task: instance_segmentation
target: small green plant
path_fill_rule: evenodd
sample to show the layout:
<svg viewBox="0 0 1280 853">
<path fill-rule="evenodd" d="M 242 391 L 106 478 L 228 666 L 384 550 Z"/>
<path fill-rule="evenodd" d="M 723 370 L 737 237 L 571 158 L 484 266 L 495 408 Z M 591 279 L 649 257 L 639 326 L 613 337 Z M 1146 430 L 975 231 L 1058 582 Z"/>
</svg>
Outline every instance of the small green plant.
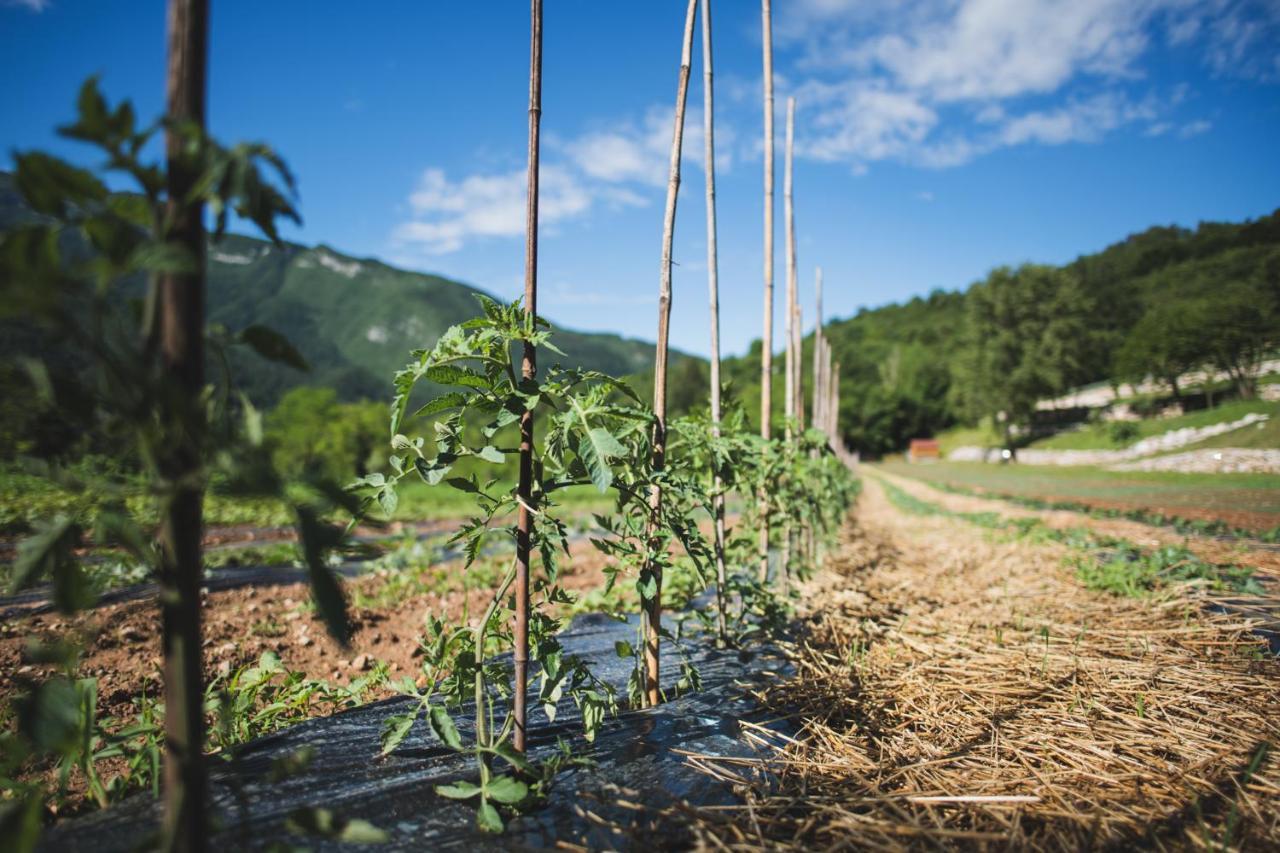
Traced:
<svg viewBox="0 0 1280 853">
<path fill-rule="evenodd" d="M 615 477 L 640 451 L 650 418 L 625 385 L 603 374 L 554 367 L 538 378 L 521 376 L 511 354 L 527 344 L 556 353 L 546 321 L 526 314 L 518 302 L 505 306 L 481 296 L 482 315 L 443 334 L 432 349 L 415 352 L 411 364 L 397 374 L 391 420 L 392 448 L 388 474 L 369 474 L 351 487 L 390 514 L 398 504 L 398 491 L 406 476 L 466 493 L 478 508 L 449 541 L 461 546 L 466 571 L 472 571 L 490 539 L 517 541 L 516 518 L 522 507 L 534 515 L 531 543 L 541 572 L 532 585 L 539 604 L 529 613 L 529 652 L 539 668 L 537 701 L 551 720 L 562 697 L 570 697 L 581 710 L 588 739 L 617 705 L 613 687 L 595 678 L 580 658 L 565 654 L 556 636 L 561 624 L 546 611 L 552 606 L 572 605 L 574 599 L 557 582 L 560 557 L 568 552 L 568 525 L 558 514 L 556 497 L 565 489 L 589 483 L 601 492 L 630 485 Z M 415 720 L 425 714 L 431 731 L 446 747 L 474 753 L 481 780 L 440 788 L 442 795 L 477 801 L 477 819 L 483 830 L 500 831 L 503 823 L 495 805 L 515 805 L 527 797 L 527 785 L 513 775 L 492 772 L 494 759 L 501 758 L 520 774 L 532 773 L 531 766 L 510 744 L 515 722 L 510 712 L 499 720 L 498 703 L 510 699 L 510 672 L 493 655 L 515 642 L 510 625 L 515 605 L 509 600 L 516 569 L 515 561 L 496 581 L 492 598 L 475 625 L 451 625 L 429 618 L 423 648 L 428 687 L 421 691 L 406 681 L 400 689 L 418 700 L 412 712 L 388 719 L 383 735 L 383 752 L 393 751 L 409 733 Z M 498 471 L 514 451 L 516 428 L 525 410 L 544 421 L 543 438 L 533 450 L 533 485 L 527 502 L 498 478 L 484 475 L 486 466 Z M 414 413 L 429 423 L 429 436 L 406 436 L 410 399 L 421 381 L 448 388 Z M 449 713 L 473 702 L 476 732 L 470 745 L 465 745 Z"/>
</svg>

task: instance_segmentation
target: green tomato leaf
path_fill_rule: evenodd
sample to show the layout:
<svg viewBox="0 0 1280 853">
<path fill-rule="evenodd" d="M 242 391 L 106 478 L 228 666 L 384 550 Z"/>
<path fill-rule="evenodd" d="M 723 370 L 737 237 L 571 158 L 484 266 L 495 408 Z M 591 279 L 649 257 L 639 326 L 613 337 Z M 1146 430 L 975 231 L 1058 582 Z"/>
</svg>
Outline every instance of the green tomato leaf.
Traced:
<svg viewBox="0 0 1280 853">
<path fill-rule="evenodd" d="M 482 802 L 477 810 L 477 825 L 483 831 L 497 834 L 502 833 L 504 829 L 504 825 L 496 808 L 487 802 Z"/>
<path fill-rule="evenodd" d="M 442 796 L 451 799 L 461 800 L 471 798 L 480 794 L 482 789 L 477 785 L 467 782 L 460 782 L 453 784 L 448 784 L 436 786 L 435 791 Z"/>
<path fill-rule="evenodd" d="M 526 798 L 529 792 L 526 784 L 508 776 L 500 776 L 490 780 L 485 789 L 486 796 L 497 802 L 505 804 L 515 804 Z"/>
<path fill-rule="evenodd" d="M 446 709 L 434 704 L 429 710 L 429 721 L 432 731 L 441 742 L 450 748 L 456 750 L 462 750 L 462 741 L 455 724 Z"/>
<path fill-rule="evenodd" d="M 380 737 L 381 743 L 381 755 L 388 755 L 398 747 L 409 733 L 418 715 L 417 709 L 410 713 L 389 717 L 384 722 Z"/>
</svg>

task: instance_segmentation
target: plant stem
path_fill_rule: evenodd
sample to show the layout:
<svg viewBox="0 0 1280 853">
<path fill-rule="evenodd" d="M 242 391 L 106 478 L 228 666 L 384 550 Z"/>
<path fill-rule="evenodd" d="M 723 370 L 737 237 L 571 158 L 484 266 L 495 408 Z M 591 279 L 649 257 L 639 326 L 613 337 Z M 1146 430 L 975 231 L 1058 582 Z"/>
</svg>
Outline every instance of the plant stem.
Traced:
<svg viewBox="0 0 1280 853">
<path fill-rule="evenodd" d="M 519 559 L 513 561 L 488 607 L 474 630 L 474 659 L 476 670 L 474 678 L 475 722 L 477 757 L 482 785 L 487 784 L 490 772 L 488 753 L 484 751 L 492 746 L 488 734 L 486 717 L 487 709 L 487 699 L 485 687 L 484 670 L 485 643 L 488 626 L 502 600 L 519 574 Z"/>
<path fill-rule="evenodd" d="M 693 35 L 698 0 L 689 0 L 684 31 L 670 160 L 669 179 L 664 218 L 662 257 L 660 277 L 658 335 L 655 356 L 654 428 L 652 458 L 652 470 L 656 474 L 662 471 L 665 463 L 666 419 L 666 396 L 669 329 L 671 303 L 672 255 L 676 208 L 679 186 L 685 110 L 690 73 Z M 652 598 L 647 601 L 642 618 L 645 635 L 645 662 L 644 679 L 646 702 L 652 707 L 660 702 L 659 668 L 662 568 L 650 555 L 646 560 L 646 567 L 655 581 L 656 589 Z M 661 511 L 662 494 L 660 486 L 655 483 L 650 492 L 649 549 L 656 547 L 654 535 Z"/>
<path fill-rule="evenodd" d="M 526 407 L 521 416 L 518 495 L 519 501 L 516 540 L 516 590 L 514 640 L 514 694 L 513 701 L 514 729 L 513 746 L 517 752 L 524 753 L 527 733 L 527 712 L 529 593 L 529 573 L 533 519 L 529 508 L 532 500 L 532 465 L 534 434 L 533 412 Z M 531 328 L 536 317 L 539 174 L 542 53 L 542 0 L 531 0 L 530 80 L 528 118 L 528 162 L 526 218 L 526 252 L 524 309 Z M 523 346 L 522 373 L 523 380 L 532 380 L 536 374 L 536 353 L 534 345 L 526 341 Z"/>
<path fill-rule="evenodd" d="M 204 741 L 200 597 L 202 508 L 201 465 L 200 461 L 204 414 L 200 399 L 204 385 L 204 276 L 205 240 L 201 204 L 186 200 L 198 176 L 198 167 L 185 152 L 185 138 L 171 126 L 166 135 L 169 241 L 182 247 L 194 260 L 193 272 L 164 274 L 158 279 L 160 354 L 172 395 L 169 410 L 157 413 L 171 433 L 160 453 L 159 468 L 167 486 L 160 533 L 159 577 L 165 683 L 165 736 L 163 848 L 190 853 L 206 849 L 206 781 L 203 757 Z M 205 121 L 208 9 L 206 0 L 169 0 L 168 12 L 167 115 L 172 122 L 190 122 L 202 129 Z"/>
</svg>

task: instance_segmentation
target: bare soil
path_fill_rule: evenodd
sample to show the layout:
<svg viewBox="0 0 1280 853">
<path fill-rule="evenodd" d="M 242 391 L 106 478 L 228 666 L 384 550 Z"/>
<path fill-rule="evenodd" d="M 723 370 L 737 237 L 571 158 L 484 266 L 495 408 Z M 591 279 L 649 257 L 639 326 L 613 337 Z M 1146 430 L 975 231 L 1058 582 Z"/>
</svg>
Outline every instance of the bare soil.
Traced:
<svg viewBox="0 0 1280 853">
<path fill-rule="evenodd" d="M 349 648 L 343 649 L 328 636 L 323 623 L 308 605 L 310 593 L 306 583 L 246 587 L 203 594 L 205 679 L 257 660 L 263 651 L 274 651 L 288 669 L 338 684 L 346 684 L 373 667 L 376 660 L 386 662 L 392 676 L 419 675 L 418 640 L 427 614 L 454 620 L 464 613 L 478 614 L 487 606 L 491 590 L 468 588 L 460 561 L 444 566 L 450 577 L 439 592 L 423 592 L 396 599 L 379 608 L 351 607 L 353 634 Z M 154 598 L 104 606 L 69 618 L 58 614 L 37 615 L 0 624 L 0 706 L 6 706 L 22 678 L 36 675 L 38 668 L 27 661 L 25 652 L 29 636 L 50 641 L 69 634 L 81 639 L 84 649 L 77 676 L 99 678 L 99 709 L 105 714 L 126 710 L 134 697 L 144 691 L 156 696 L 160 682 L 161 659 L 159 617 Z M 560 583 L 572 593 L 601 586 L 606 559 L 586 541 L 571 546 L 572 556 L 561 569 Z M 386 574 L 360 577 L 345 583 L 349 598 L 359 593 L 376 598 L 391 580 Z"/>
</svg>

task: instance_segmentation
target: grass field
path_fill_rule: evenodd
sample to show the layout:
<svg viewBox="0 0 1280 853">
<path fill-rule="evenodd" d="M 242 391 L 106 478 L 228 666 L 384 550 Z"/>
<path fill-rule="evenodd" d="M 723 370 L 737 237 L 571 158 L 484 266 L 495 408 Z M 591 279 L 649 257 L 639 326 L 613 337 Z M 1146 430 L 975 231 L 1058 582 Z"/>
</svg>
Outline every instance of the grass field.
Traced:
<svg viewBox="0 0 1280 853">
<path fill-rule="evenodd" d="M 944 462 L 914 465 L 901 462 L 886 462 L 879 466 L 889 472 L 927 482 L 1018 497 L 1085 503 L 1102 508 L 1131 509 L 1195 519 L 1217 519 L 1237 527 L 1262 531 L 1280 525 L 1280 476 L 1259 474 L 1185 474 L 1166 472 L 1114 472 L 1092 467 L 1066 467 Z"/>
<path fill-rule="evenodd" d="M 1273 421 L 1280 418 L 1280 403 L 1261 401 L 1236 401 L 1209 409 L 1193 412 L 1177 417 L 1151 419 L 1124 423 L 1132 431 L 1121 441 L 1116 441 L 1117 423 L 1090 424 L 1081 429 L 1065 431 L 1035 442 L 1031 446 L 1038 449 L 1114 449 L 1124 447 L 1146 438 L 1183 428 L 1198 428 L 1237 420 L 1251 413 L 1269 414 Z M 1249 432 L 1249 427 L 1213 438 L 1221 443 L 1211 446 L 1250 447 L 1277 447 L 1276 438 L 1280 437 L 1273 430 L 1261 435 Z M 1250 444 L 1236 443 L 1243 440 L 1255 442 Z"/>
</svg>

